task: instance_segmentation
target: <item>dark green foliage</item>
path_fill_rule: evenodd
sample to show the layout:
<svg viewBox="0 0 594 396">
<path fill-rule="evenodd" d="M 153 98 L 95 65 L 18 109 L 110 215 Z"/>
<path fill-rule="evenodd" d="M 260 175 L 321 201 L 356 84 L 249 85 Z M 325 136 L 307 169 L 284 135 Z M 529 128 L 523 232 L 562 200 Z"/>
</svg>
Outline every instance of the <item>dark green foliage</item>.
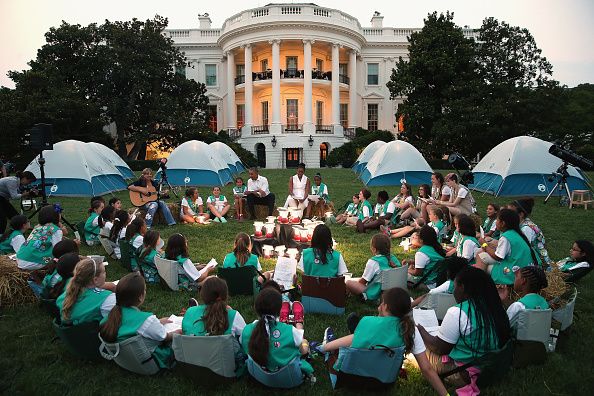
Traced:
<svg viewBox="0 0 594 396">
<path fill-rule="evenodd" d="M 368 131 L 362 128 L 357 128 L 355 139 L 337 148 L 331 150 L 327 158 L 327 166 L 332 167 L 341 166 L 345 168 L 348 168 L 352 166 L 364 148 L 372 142 L 376 140 L 381 140 L 387 142 L 394 140 L 394 135 L 389 131 Z"/>
</svg>

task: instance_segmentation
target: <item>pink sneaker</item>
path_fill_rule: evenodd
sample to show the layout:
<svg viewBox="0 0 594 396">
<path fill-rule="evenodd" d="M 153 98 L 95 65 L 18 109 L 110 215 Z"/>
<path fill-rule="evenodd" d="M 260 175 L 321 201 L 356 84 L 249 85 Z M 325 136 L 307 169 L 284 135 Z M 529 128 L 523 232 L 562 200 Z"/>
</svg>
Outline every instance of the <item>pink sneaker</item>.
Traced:
<svg viewBox="0 0 594 396">
<path fill-rule="evenodd" d="M 290 303 L 285 301 L 286 302 L 282 302 L 282 303 L 279 320 L 281 322 L 286 323 L 289 321 L 290 307 Z"/>
<path fill-rule="evenodd" d="M 296 323 L 303 323 L 304 321 L 304 308 L 301 302 L 297 301 L 296 301 L 294 302 L 293 303 L 292 309 L 293 315 L 293 321 Z"/>
</svg>

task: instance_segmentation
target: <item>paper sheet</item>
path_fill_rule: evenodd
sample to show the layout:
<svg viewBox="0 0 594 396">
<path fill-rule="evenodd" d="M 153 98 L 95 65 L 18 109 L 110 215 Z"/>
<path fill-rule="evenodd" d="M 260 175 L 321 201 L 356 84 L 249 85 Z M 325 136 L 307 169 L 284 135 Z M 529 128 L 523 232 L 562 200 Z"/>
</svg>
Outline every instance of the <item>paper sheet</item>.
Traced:
<svg viewBox="0 0 594 396">
<path fill-rule="evenodd" d="M 211 268 L 215 267 L 218 265 L 217 261 L 213 258 L 211 258 L 211 259 L 206 265 L 203 269 L 199 270 L 199 278 Z"/>
<path fill-rule="evenodd" d="M 296 269 L 297 263 L 296 259 L 287 257 L 279 257 L 277 261 L 276 266 L 274 272 L 273 280 L 277 282 L 284 290 L 288 290 L 293 288 L 293 280 L 296 273 Z"/>
<path fill-rule="evenodd" d="M 429 309 L 428 310 L 416 308 L 411 311 L 413 311 L 413 317 L 416 324 L 419 324 L 429 331 L 429 328 L 439 327 L 438 320 L 436 315 L 435 310 Z"/>
<path fill-rule="evenodd" d="M 320 197 L 317 195 L 308 195 L 308 199 L 313 202 L 316 203 L 318 202 Z"/>
<path fill-rule="evenodd" d="M 171 315 L 168 319 L 172 321 L 172 323 L 168 323 L 164 325 L 165 328 L 167 333 L 178 330 L 182 328 L 182 323 L 183 317 L 174 315 Z"/>
</svg>

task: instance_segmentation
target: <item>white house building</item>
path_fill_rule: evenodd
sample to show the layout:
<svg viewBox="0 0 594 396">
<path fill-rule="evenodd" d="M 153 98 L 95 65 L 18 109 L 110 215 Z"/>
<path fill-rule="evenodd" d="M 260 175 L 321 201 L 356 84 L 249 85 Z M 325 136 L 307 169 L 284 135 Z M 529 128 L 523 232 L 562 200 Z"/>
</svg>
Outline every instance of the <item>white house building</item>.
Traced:
<svg viewBox="0 0 594 396">
<path fill-rule="evenodd" d="M 399 57 L 408 58 L 408 35 L 421 29 L 383 27 L 383 17 L 377 11 L 371 19 L 371 27 L 362 27 L 357 19 L 339 10 L 321 7 L 311 3 L 273 4 L 240 12 L 226 19 L 221 28 L 213 28 L 208 14 L 199 15 L 199 27 L 194 29 L 169 29 L 165 31 L 189 60 L 191 67 L 179 71 L 187 77 L 206 84 L 210 105 L 210 128 L 214 131 L 227 130 L 242 146 L 256 155 L 261 166 L 272 168 L 294 167 L 302 161 L 309 167 L 324 166 L 326 157 L 330 150 L 343 144 L 353 137 L 355 128 L 397 131 L 396 111 L 403 98 L 391 100 L 386 84 Z M 465 35 L 472 36 L 474 31 L 465 28 Z"/>
</svg>

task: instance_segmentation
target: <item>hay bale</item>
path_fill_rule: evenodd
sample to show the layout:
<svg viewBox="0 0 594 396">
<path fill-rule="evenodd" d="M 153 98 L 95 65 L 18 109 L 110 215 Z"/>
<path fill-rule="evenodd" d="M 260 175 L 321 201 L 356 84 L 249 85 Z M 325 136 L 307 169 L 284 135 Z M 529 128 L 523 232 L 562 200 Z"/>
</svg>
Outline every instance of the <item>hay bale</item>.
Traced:
<svg viewBox="0 0 594 396">
<path fill-rule="evenodd" d="M 176 203 L 171 203 L 167 205 L 175 221 L 178 223 L 180 222 L 180 205 Z M 168 225 L 161 211 L 159 209 L 155 215 L 153 221 L 153 225 Z M 147 211 L 142 208 L 138 208 L 138 215 L 144 219 Z"/>
<path fill-rule="evenodd" d="M 548 283 L 548 287 L 542 290 L 541 294 L 549 303 L 554 310 L 565 306 L 571 297 L 571 293 L 572 291 L 570 287 L 565 281 L 567 275 L 554 266 L 551 271 L 546 272 L 546 275 Z"/>
<path fill-rule="evenodd" d="M 30 303 L 34 303 L 37 299 L 27 281 L 30 274 L 18 268 L 16 262 L 12 260 L 7 256 L 0 256 L 0 307 L 12 307 Z"/>
</svg>

